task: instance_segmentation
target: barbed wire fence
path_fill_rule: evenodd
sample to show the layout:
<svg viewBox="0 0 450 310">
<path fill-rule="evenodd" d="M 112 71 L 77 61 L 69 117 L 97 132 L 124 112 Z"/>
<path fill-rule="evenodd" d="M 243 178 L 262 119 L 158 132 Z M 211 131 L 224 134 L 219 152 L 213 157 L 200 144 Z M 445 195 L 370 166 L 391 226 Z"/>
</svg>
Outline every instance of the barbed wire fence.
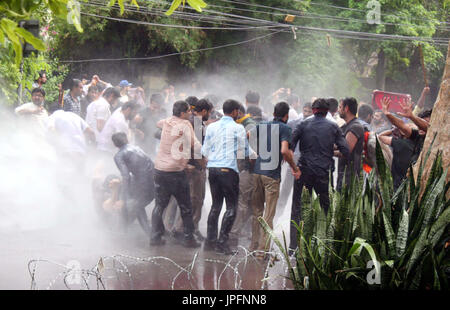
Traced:
<svg viewBox="0 0 450 310">
<path fill-rule="evenodd" d="M 185 273 L 190 289 L 196 290 L 201 289 L 198 278 L 195 273 L 201 264 L 213 264 L 222 268 L 214 282 L 214 286 L 217 290 L 230 288 L 222 286 L 224 276 L 228 270 L 233 274 L 233 289 L 242 291 L 243 274 L 249 264 L 255 264 L 264 270 L 260 290 L 268 289 L 276 285 L 278 280 L 278 288 L 288 289 L 288 267 L 286 261 L 278 259 L 280 252 L 272 251 L 250 251 L 239 245 L 240 252 L 244 254 L 241 258 L 237 253 L 224 260 L 212 258 L 204 258 L 201 263 L 198 258 L 199 252 L 195 252 L 192 259 L 188 265 L 183 267 L 172 259 L 164 256 L 154 256 L 145 258 L 122 254 L 100 257 L 95 266 L 89 269 L 84 269 L 78 264 L 64 264 L 46 259 L 33 259 L 28 262 L 28 269 L 31 279 L 31 290 L 38 290 L 43 288 L 49 290 L 56 286 L 68 289 L 100 290 L 113 289 L 118 287 L 108 287 L 108 282 L 113 279 L 120 288 L 131 290 L 137 288 L 131 270 L 130 262 L 135 265 L 148 263 L 157 266 L 166 276 L 168 285 L 167 289 L 175 290 L 177 281 Z M 37 273 L 38 267 L 43 268 L 44 263 L 49 267 L 57 267 L 62 270 L 46 285 L 38 285 Z M 255 255 L 262 254 L 269 256 L 269 260 L 258 260 Z M 273 272 L 272 267 L 278 267 L 282 272 Z"/>
</svg>

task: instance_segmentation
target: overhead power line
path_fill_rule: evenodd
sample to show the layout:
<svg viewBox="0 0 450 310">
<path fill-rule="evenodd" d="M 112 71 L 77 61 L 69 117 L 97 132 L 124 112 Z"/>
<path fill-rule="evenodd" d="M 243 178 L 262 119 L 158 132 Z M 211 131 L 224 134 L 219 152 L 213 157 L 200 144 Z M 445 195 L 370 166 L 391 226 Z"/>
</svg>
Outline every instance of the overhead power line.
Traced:
<svg viewBox="0 0 450 310">
<path fill-rule="evenodd" d="M 147 57 L 123 58 L 115 58 L 107 59 L 103 58 L 95 59 L 73 60 L 63 60 L 59 62 L 63 63 L 73 63 L 98 62 L 113 61 L 144 60 L 148 60 L 159 59 L 172 56 L 188 54 L 193 53 L 206 51 L 235 46 L 244 44 L 248 43 L 268 37 L 281 32 L 282 31 L 275 31 L 268 34 L 250 39 L 233 43 L 206 48 L 192 50 L 183 52 L 179 52 L 162 55 Z"/>
</svg>

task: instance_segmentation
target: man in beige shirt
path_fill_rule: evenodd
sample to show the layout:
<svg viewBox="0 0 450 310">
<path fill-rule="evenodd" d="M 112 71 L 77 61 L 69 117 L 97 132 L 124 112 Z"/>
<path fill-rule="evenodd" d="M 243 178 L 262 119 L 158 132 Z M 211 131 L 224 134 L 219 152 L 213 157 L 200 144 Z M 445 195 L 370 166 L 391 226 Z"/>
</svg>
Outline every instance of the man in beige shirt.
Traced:
<svg viewBox="0 0 450 310">
<path fill-rule="evenodd" d="M 165 231 L 162 215 L 169 202 L 172 195 L 176 198 L 180 211 L 181 217 L 183 221 L 184 231 L 183 246 L 192 248 L 201 246 L 193 236 L 194 229 L 191 200 L 190 195 L 188 179 L 184 171 L 190 158 L 202 160 L 201 151 L 201 145 L 195 136 L 193 128 L 189 120 L 191 114 L 190 107 L 186 102 L 181 100 L 174 103 L 173 110 L 173 116 L 158 122 L 157 126 L 162 129 L 161 140 L 155 163 L 155 207 L 152 214 L 152 234 L 150 242 L 150 246 L 162 245 L 166 242 L 162 237 Z"/>
</svg>

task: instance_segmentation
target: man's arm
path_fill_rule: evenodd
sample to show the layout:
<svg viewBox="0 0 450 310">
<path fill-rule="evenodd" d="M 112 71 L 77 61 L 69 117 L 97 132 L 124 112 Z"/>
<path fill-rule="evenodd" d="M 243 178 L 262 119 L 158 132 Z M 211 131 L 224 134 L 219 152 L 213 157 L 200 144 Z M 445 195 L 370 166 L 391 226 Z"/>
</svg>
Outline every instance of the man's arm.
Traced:
<svg viewBox="0 0 450 310">
<path fill-rule="evenodd" d="M 293 153 L 294 152 L 289 149 L 289 142 L 287 141 L 282 141 L 281 144 L 281 153 L 283 157 L 283 158 L 290 166 L 292 170 L 293 176 L 294 174 L 295 179 L 299 179 L 301 174 L 300 170 L 297 166 L 294 160 Z"/>
<path fill-rule="evenodd" d="M 89 127 L 86 127 L 84 131 L 85 137 L 86 135 L 87 140 L 92 142 L 92 144 L 95 144 L 96 140 L 95 138 L 95 134 L 93 130 Z"/>
<path fill-rule="evenodd" d="M 237 125 L 240 126 L 236 129 L 237 147 L 237 159 L 254 158 L 256 158 L 256 154 L 252 148 L 249 145 L 246 132 L 243 126 L 241 125 Z"/>
<path fill-rule="evenodd" d="M 379 134 L 378 138 L 381 142 L 385 144 L 390 146 L 392 143 L 392 137 L 384 136 L 380 136 Z"/>
<path fill-rule="evenodd" d="M 336 125 L 337 129 L 335 135 L 335 145 L 336 145 L 339 152 L 344 158 L 348 158 L 348 157 L 350 153 L 349 147 L 347 141 L 343 136 L 341 129 Z"/>
<path fill-rule="evenodd" d="M 97 119 L 96 122 L 97 129 L 100 133 L 102 131 L 106 123 L 106 120 L 102 119 Z"/>
<path fill-rule="evenodd" d="M 352 132 L 348 132 L 345 137 L 346 140 L 349 148 L 349 149 L 350 154 L 353 150 L 358 140 L 358 139 Z"/>
<path fill-rule="evenodd" d="M 416 108 L 413 110 L 417 113 L 421 111 L 423 109 L 425 102 L 427 94 L 430 92 L 430 88 L 429 87 L 425 87 L 423 90 L 419 99 L 417 102 Z"/>
<path fill-rule="evenodd" d="M 114 160 L 117 167 L 121 174 L 122 178 L 122 187 L 121 200 L 123 200 L 125 204 L 127 200 L 129 192 L 130 185 L 130 181 L 131 177 L 130 178 L 130 173 L 124 159 L 124 155 L 120 151 L 114 156 Z"/>
<path fill-rule="evenodd" d="M 416 124 L 419 128 L 420 129 L 426 132 L 428 128 L 429 124 L 427 121 L 413 114 L 412 108 L 412 104 L 409 100 L 409 102 L 402 101 L 400 104 L 403 110 L 403 112 L 401 112 L 397 113 L 401 116 L 408 118 Z"/>
<path fill-rule="evenodd" d="M 296 125 L 294 130 L 293 131 L 292 135 L 291 142 L 289 145 L 290 150 L 295 151 L 295 149 L 299 141 L 301 132 L 301 123 L 300 123 Z"/>
<path fill-rule="evenodd" d="M 389 107 L 391 103 L 390 99 L 386 97 L 387 98 L 383 98 L 382 103 L 382 110 L 384 114 L 392 124 L 393 125 L 399 128 L 405 135 L 408 139 L 411 135 L 412 131 L 412 129 L 408 126 L 401 120 L 389 112 Z"/>
</svg>

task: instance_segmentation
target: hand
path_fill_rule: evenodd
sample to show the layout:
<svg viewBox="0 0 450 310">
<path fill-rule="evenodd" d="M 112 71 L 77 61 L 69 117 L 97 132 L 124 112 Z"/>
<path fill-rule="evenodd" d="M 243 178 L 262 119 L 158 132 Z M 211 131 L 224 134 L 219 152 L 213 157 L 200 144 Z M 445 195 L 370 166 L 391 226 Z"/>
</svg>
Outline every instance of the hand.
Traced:
<svg viewBox="0 0 450 310">
<path fill-rule="evenodd" d="M 430 91 L 430 87 L 425 87 L 422 92 L 424 94 L 428 94 Z"/>
<path fill-rule="evenodd" d="M 291 168 L 291 171 L 295 179 L 298 180 L 300 178 L 301 174 L 301 170 L 297 167 L 297 168 L 296 172 L 295 170 Z"/>
<path fill-rule="evenodd" d="M 401 109 L 402 107 L 403 112 L 398 112 L 398 116 L 399 115 L 403 117 L 410 118 L 413 116 L 412 107 L 412 103 L 410 99 L 408 100 L 402 100 L 400 103 Z"/>
<path fill-rule="evenodd" d="M 382 100 L 382 110 L 384 114 L 389 114 L 389 109 L 391 102 L 390 98 L 386 97 L 385 96 Z"/>
</svg>

